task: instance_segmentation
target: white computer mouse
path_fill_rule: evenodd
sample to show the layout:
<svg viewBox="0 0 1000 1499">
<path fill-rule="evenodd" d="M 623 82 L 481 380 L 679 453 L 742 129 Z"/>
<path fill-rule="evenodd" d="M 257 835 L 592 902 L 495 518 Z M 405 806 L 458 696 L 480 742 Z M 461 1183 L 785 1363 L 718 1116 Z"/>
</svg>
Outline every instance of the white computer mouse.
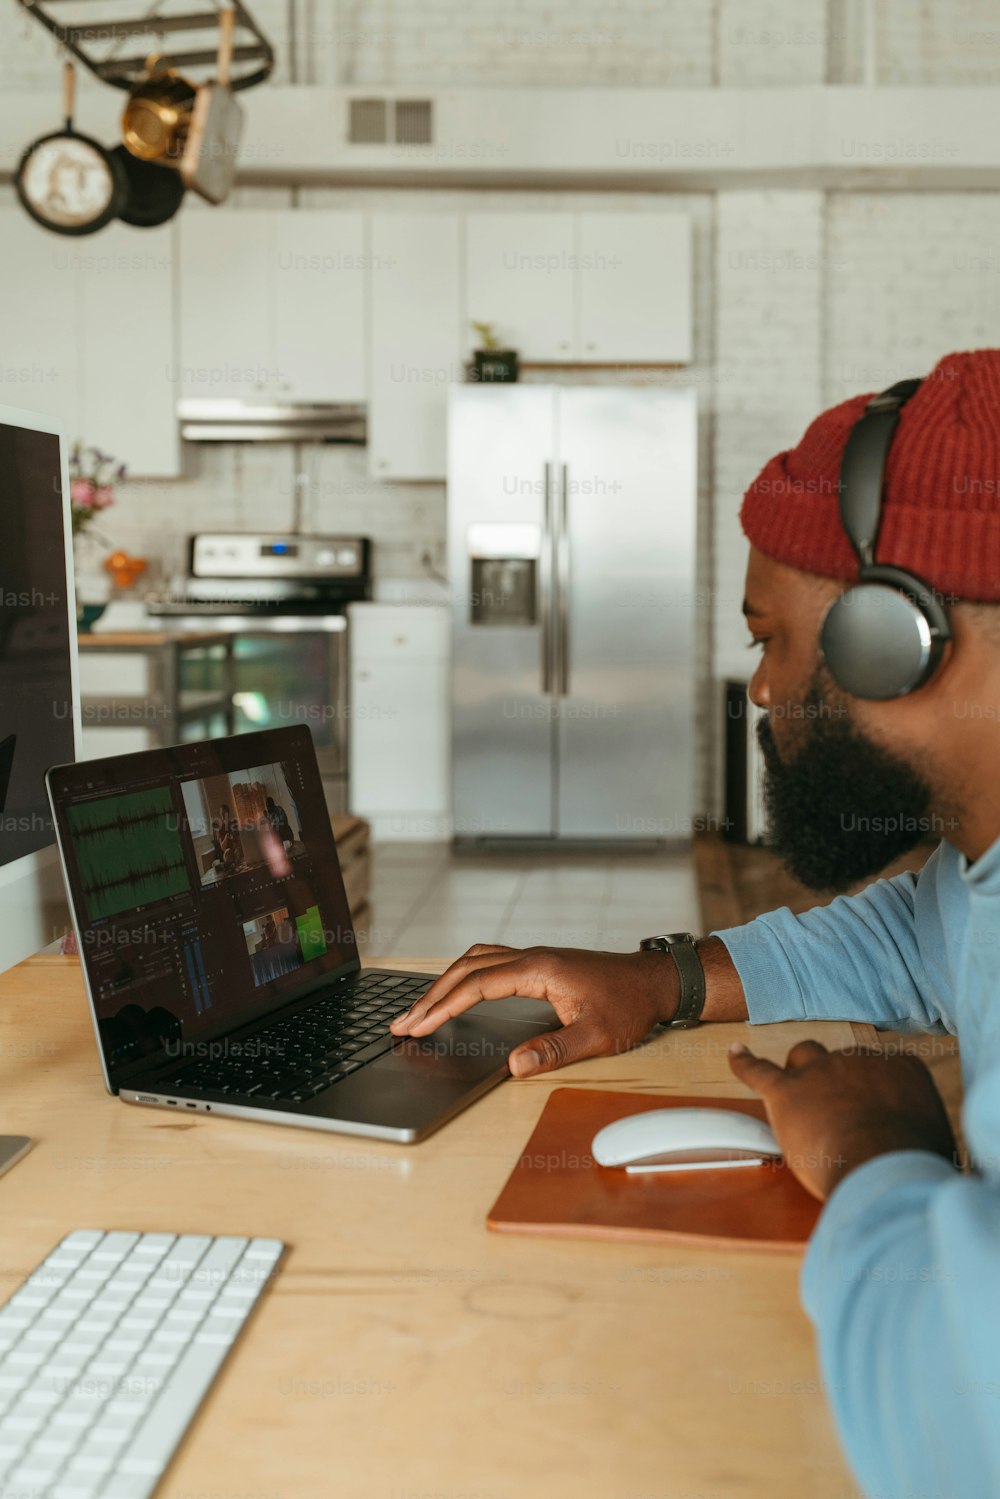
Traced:
<svg viewBox="0 0 1000 1499">
<path fill-rule="evenodd" d="M 601 1129 L 592 1140 L 592 1152 L 599 1165 L 624 1168 L 628 1173 L 755 1165 L 781 1156 L 781 1150 L 769 1125 L 742 1112 L 700 1107 L 651 1110 L 624 1117 Z"/>
</svg>

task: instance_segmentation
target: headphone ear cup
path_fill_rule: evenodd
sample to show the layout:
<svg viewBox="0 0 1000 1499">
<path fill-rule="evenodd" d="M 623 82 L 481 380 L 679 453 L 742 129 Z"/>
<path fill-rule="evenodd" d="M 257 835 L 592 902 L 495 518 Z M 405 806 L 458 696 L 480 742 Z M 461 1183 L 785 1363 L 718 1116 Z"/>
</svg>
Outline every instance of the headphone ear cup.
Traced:
<svg viewBox="0 0 1000 1499">
<path fill-rule="evenodd" d="M 944 641 L 930 625 L 927 614 L 911 596 L 890 584 L 871 581 L 859 583 L 843 592 L 830 606 L 821 625 L 820 646 L 826 666 L 839 686 L 850 695 L 869 700 L 888 700 L 909 694 L 925 683 L 934 672 L 942 654 Z"/>
</svg>

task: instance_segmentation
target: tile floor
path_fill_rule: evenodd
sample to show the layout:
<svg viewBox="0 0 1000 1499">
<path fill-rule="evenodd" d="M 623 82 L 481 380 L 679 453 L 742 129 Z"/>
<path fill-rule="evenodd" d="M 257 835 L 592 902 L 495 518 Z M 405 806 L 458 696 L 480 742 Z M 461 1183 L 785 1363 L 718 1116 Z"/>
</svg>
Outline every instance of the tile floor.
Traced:
<svg viewBox="0 0 1000 1499">
<path fill-rule="evenodd" d="M 689 853 L 639 852 L 635 853 L 457 852 L 442 843 L 378 843 L 373 850 L 372 922 L 358 932 L 365 956 L 451 958 L 476 942 L 501 942 L 518 946 L 539 944 L 626 950 L 635 948 L 641 937 L 666 930 L 700 929 L 694 865 Z"/>
</svg>

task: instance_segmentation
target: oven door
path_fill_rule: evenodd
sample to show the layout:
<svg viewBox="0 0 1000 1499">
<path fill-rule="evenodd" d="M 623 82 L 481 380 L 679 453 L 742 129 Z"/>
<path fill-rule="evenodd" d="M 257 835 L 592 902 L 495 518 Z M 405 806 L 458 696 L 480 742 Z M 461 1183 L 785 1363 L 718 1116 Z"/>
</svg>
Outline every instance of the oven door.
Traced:
<svg viewBox="0 0 1000 1499">
<path fill-rule="evenodd" d="M 331 812 L 347 810 L 348 772 L 348 674 L 347 619 L 344 615 L 254 617 L 256 616 L 213 616 L 212 625 L 233 634 L 233 676 L 234 728 L 238 733 L 304 723 L 311 729 Z"/>
</svg>

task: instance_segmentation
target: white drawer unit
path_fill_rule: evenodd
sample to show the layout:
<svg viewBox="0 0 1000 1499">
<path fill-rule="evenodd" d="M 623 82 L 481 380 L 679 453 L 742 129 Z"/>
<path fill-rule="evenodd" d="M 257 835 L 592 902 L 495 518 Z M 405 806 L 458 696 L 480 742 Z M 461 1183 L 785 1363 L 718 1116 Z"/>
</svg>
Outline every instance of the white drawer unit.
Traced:
<svg viewBox="0 0 1000 1499">
<path fill-rule="evenodd" d="M 449 835 L 449 632 L 447 607 L 439 605 L 388 605 L 363 603 L 350 606 L 351 672 L 350 740 L 351 810 L 371 821 L 374 837 L 393 840 L 442 839 Z"/>
</svg>

